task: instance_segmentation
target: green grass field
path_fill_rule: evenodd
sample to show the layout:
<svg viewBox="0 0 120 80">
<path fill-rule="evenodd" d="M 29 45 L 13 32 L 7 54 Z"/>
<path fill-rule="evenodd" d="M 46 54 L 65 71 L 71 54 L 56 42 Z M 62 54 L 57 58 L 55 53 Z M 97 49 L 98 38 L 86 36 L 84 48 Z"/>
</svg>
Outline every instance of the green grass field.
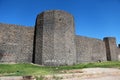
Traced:
<svg viewBox="0 0 120 80">
<path fill-rule="evenodd" d="M 59 71 L 64 70 L 76 69 L 89 68 L 97 67 L 108 68 L 119 68 L 120 70 L 120 61 L 116 61 L 118 62 L 108 62 L 94 63 L 87 63 L 79 64 L 71 66 L 66 66 L 54 67 L 50 67 L 40 66 L 32 64 L 23 64 L 25 63 L 21 64 L 22 63 L 18 64 L 0 64 L 0 76 L 23 76 L 32 75 L 36 76 L 39 75 L 54 74 L 59 73 Z"/>
</svg>

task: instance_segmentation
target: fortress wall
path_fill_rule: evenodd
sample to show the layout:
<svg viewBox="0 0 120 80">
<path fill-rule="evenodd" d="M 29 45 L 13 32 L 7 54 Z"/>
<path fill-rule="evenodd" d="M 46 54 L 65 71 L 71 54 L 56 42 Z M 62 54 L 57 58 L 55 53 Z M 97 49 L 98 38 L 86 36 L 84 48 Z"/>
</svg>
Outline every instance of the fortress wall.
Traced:
<svg viewBox="0 0 120 80">
<path fill-rule="evenodd" d="M 117 48 L 117 51 L 118 61 L 120 61 L 120 48 Z"/>
<path fill-rule="evenodd" d="M 42 13 L 37 16 L 36 28 L 35 33 L 36 33 L 35 38 L 35 63 L 37 64 L 41 64 L 51 66 L 67 65 L 71 65 L 76 63 L 76 52 L 74 40 L 74 26 L 73 17 L 69 14 L 63 11 L 55 10 L 49 10 L 51 11 L 46 11 Z"/>
<path fill-rule="evenodd" d="M 35 61 L 33 61 L 37 64 L 50 65 L 52 65 L 52 63 L 48 63 L 49 61 L 50 60 L 54 58 L 54 24 L 53 26 L 54 22 L 53 12 L 44 12 L 40 14 L 37 16 L 37 17 L 35 29 L 35 51 L 34 53 L 35 57 Z"/>
<path fill-rule="evenodd" d="M 54 45 L 54 51 L 56 56 L 55 57 L 56 60 L 59 60 L 58 62 L 60 63 L 58 64 L 64 63 L 61 65 L 72 65 L 76 63 L 76 48 L 75 43 L 74 39 L 75 40 L 74 25 L 74 19 L 72 15 L 63 11 L 56 11 L 55 14 L 55 22 L 54 37 L 54 42 L 55 40 Z"/>
<path fill-rule="evenodd" d="M 118 61 L 120 61 L 120 44 L 119 44 L 117 49 Z"/>
<path fill-rule="evenodd" d="M 77 63 L 90 62 L 107 61 L 106 60 L 106 53 L 105 44 L 102 40 L 91 38 L 80 36 L 76 36 L 76 49 Z"/>
<path fill-rule="evenodd" d="M 118 59 L 117 51 L 116 38 L 112 37 L 105 37 L 104 40 L 106 47 L 107 60 L 110 61 L 117 61 Z"/>
<path fill-rule="evenodd" d="M 4 24 L 0 23 L 0 62 L 32 62 L 33 45 L 33 40 L 34 30 L 33 28 L 20 26 L 14 25 Z"/>
<path fill-rule="evenodd" d="M 57 10 L 50 10 L 41 13 L 37 16 L 35 28 L 35 30 L 34 32 L 34 28 L 21 26 L 15 25 L 4 24 L 0 23 L 0 62 L 26 62 L 40 64 L 50 66 L 70 65 L 72 65 L 78 63 L 90 62 L 107 61 L 107 60 L 111 61 L 115 61 L 119 60 L 120 62 L 120 44 L 118 48 L 116 45 L 116 39 L 112 37 L 105 37 L 103 40 L 92 38 L 81 36 L 75 35 L 74 30 L 74 20 L 72 15 L 63 11 Z"/>
</svg>

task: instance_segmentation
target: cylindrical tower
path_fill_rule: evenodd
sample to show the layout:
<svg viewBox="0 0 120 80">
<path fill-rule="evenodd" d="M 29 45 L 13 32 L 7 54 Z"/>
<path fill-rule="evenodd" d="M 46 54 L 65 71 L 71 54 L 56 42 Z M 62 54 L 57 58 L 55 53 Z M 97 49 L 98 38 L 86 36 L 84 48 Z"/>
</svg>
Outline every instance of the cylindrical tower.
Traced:
<svg viewBox="0 0 120 80">
<path fill-rule="evenodd" d="M 117 55 L 117 51 L 116 38 L 112 37 L 106 37 L 102 40 L 104 40 L 106 48 L 107 60 L 110 61 L 117 61 L 118 60 Z"/>
<path fill-rule="evenodd" d="M 34 61 L 35 63 L 49 66 L 53 66 L 68 65 L 72 65 L 76 63 L 76 51 L 74 37 L 75 37 L 74 30 L 74 21 L 73 16 L 68 13 L 64 12 L 65 11 L 55 10 L 49 10 L 51 11 L 47 11 L 43 12 L 37 16 L 37 18 L 35 28 L 35 36 L 34 41 L 35 45 L 34 52 Z"/>
</svg>

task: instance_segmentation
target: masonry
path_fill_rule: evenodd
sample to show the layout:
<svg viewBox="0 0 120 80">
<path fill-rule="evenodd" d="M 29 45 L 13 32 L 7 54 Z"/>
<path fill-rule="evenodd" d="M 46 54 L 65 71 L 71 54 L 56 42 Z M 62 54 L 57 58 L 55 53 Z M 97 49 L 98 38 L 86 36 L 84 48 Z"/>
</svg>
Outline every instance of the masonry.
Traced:
<svg viewBox="0 0 120 80">
<path fill-rule="evenodd" d="M 0 23 L 0 62 L 3 63 L 32 63 L 49 66 L 56 66 L 67 65 L 71 65 L 88 62 L 92 62 L 111 61 L 116 61 L 120 60 L 120 46 L 117 47 L 116 43 L 116 39 L 113 37 L 107 37 L 103 38 L 103 40 L 92 38 L 87 37 L 78 35 L 75 35 L 74 24 L 74 19 L 72 15 L 64 11 L 58 10 L 48 10 L 37 15 L 36 21 L 35 28 L 22 26 L 17 25 L 13 25 Z"/>
</svg>

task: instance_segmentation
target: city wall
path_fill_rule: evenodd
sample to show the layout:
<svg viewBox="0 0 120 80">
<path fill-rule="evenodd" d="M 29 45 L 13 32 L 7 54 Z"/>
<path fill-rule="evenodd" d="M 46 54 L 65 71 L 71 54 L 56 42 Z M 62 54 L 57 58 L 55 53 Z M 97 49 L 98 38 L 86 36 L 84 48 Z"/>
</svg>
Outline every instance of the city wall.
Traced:
<svg viewBox="0 0 120 80">
<path fill-rule="evenodd" d="M 49 65 L 47 66 L 56 65 L 56 66 L 63 65 L 72 65 L 76 63 L 76 50 L 74 40 L 74 21 L 72 15 L 69 14 L 63 11 L 60 11 L 57 10 L 53 11 L 47 11 L 42 13 L 37 16 L 36 26 L 34 27 L 36 27 L 35 32 L 36 33 L 35 40 L 35 63 L 39 64 L 42 63 L 44 65 Z"/>
<path fill-rule="evenodd" d="M 120 45 L 118 48 L 116 44 L 116 39 L 113 37 L 105 37 L 103 40 L 92 38 L 76 35 L 75 36 L 74 25 L 74 19 L 72 15 L 63 11 L 57 10 L 49 10 L 51 11 L 47 11 L 43 12 L 37 16 L 35 27 L 36 28 L 13 25 L 0 23 L 0 62 L 3 63 L 8 62 L 21 63 L 33 63 L 43 65 L 51 66 L 70 65 L 87 62 L 92 62 L 111 61 L 116 61 L 120 60 Z"/>
<path fill-rule="evenodd" d="M 119 43 L 117 50 L 117 56 L 118 54 L 117 58 L 118 56 L 118 61 L 120 61 L 120 45 Z"/>
<path fill-rule="evenodd" d="M 77 57 L 76 60 L 77 58 L 77 63 L 92 62 L 107 61 L 106 54 L 106 49 L 105 44 L 102 40 L 98 39 L 92 38 L 82 36 L 78 36 L 77 34 L 76 38 L 76 42 L 75 40 L 76 44 L 76 53 Z"/>
<path fill-rule="evenodd" d="M 32 62 L 33 46 L 33 41 L 34 29 L 29 27 L 25 27 L 16 25 L 4 24 L 0 23 L 0 62 L 24 62 L 22 63 L 27 62 Z"/>
</svg>

